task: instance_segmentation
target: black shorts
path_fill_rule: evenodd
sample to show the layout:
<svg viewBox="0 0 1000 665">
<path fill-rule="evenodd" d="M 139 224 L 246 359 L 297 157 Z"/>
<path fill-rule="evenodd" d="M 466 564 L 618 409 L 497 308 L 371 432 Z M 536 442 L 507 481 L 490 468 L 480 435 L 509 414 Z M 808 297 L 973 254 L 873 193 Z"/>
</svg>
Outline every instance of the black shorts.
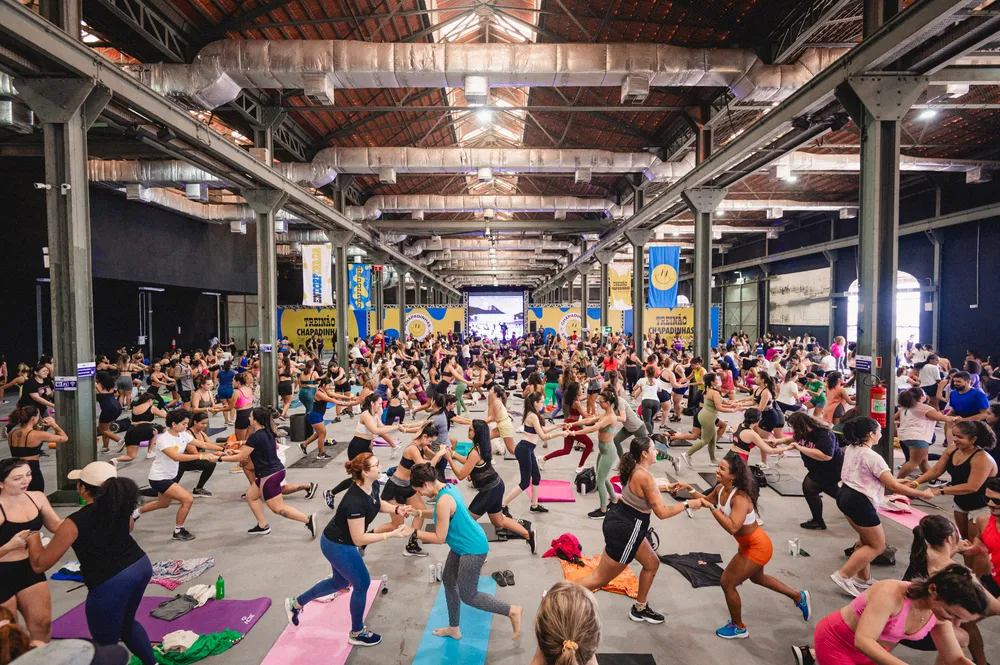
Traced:
<svg viewBox="0 0 1000 665">
<path fill-rule="evenodd" d="M 476 516 L 497 514 L 502 512 L 503 508 L 503 499 L 505 491 L 505 487 L 501 478 L 497 485 L 492 489 L 482 492 L 477 493 L 470 503 L 468 509 L 471 514 Z"/>
<path fill-rule="evenodd" d="M 600 388 L 590 388 L 588 387 L 587 391 L 587 395 L 597 394 L 601 393 Z"/>
<path fill-rule="evenodd" d="M 390 479 L 381 486 L 381 492 L 380 496 L 382 500 L 389 501 L 394 501 L 399 504 L 404 504 L 417 493 L 409 484 L 404 486 L 396 483 Z"/>
<path fill-rule="evenodd" d="M 989 574 L 988 574 L 981 577 L 981 582 L 984 588 L 995 598 L 1000 598 L 1000 584 Z"/>
<path fill-rule="evenodd" d="M 126 433 L 124 441 L 126 446 L 139 446 L 144 441 L 151 441 L 156 432 L 155 426 L 151 423 L 143 423 L 133 424 Z"/>
<path fill-rule="evenodd" d="M 251 407 L 246 409 L 237 410 L 236 417 L 234 425 L 234 429 L 240 430 L 243 429 L 248 429 L 250 426 L 250 415 L 252 411 Z"/>
<path fill-rule="evenodd" d="M 609 557 L 621 564 L 629 564 L 634 558 L 648 531 L 650 518 L 649 514 L 640 512 L 620 501 L 609 508 L 603 523 L 602 528 L 605 540 L 605 551 Z"/>
<path fill-rule="evenodd" d="M 390 406 L 385 409 L 385 424 L 393 424 L 397 422 L 403 422 L 406 414 L 406 409 L 401 405 L 399 406 Z"/>
<path fill-rule="evenodd" d="M 176 483 L 175 479 L 161 480 L 157 480 L 149 479 L 148 482 L 151 488 L 161 495 L 166 493 L 172 485 Z"/>
<path fill-rule="evenodd" d="M 348 448 L 348 459 L 352 460 L 358 455 L 365 452 L 372 452 L 372 441 L 355 435 L 350 442 Z"/>
<path fill-rule="evenodd" d="M 122 407 L 116 400 L 110 408 L 106 409 L 102 408 L 100 413 L 98 422 L 102 424 L 111 424 L 118 420 L 122 413 Z"/>
<path fill-rule="evenodd" d="M 189 403 L 191 399 L 191 395 L 192 391 L 186 390 L 178 390 L 180 398 L 183 403 Z"/>
<path fill-rule="evenodd" d="M 278 396 L 291 396 L 293 392 L 292 381 L 279 381 L 278 386 Z"/>
<path fill-rule="evenodd" d="M 344 383 L 342 384 L 335 384 L 335 392 L 342 394 L 350 394 L 350 383 Z"/>
<path fill-rule="evenodd" d="M 0 562 L 0 603 L 5 602 L 21 591 L 46 581 L 46 576 L 42 573 L 35 573 L 31 567 L 29 559 L 27 558 L 18 561 L 6 562 Z"/>
<path fill-rule="evenodd" d="M 867 496 L 846 485 L 841 485 L 837 495 L 837 505 L 843 514 L 858 526 L 863 527 L 878 527 L 881 523 L 878 513 Z"/>
<path fill-rule="evenodd" d="M 657 391 L 657 401 L 661 404 L 671 401 L 671 395 L 670 391 L 664 391 L 660 390 L 662 391 Z"/>
</svg>

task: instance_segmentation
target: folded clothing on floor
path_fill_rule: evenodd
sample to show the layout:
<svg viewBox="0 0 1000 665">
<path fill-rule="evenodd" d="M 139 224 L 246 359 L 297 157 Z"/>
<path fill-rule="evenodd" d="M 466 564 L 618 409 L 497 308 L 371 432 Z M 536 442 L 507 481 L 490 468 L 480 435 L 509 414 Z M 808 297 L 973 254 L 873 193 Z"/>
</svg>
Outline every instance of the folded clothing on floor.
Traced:
<svg viewBox="0 0 1000 665">
<path fill-rule="evenodd" d="M 68 561 L 55 573 L 49 577 L 53 580 L 84 582 L 79 561 Z"/>
<path fill-rule="evenodd" d="M 575 583 L 594 572 L 598 566 L 601 556 L 593 557 L 580 557 L 580 565 L 560 559 L 560 563 L 563 569 L 564 578 L 568 581 Z M 631 568 L 626 567 L 619 575 L 601 589 L 614 593 L 617 593 L 635 599 L 638 593 L 638 580 Z"/>
<path fill-rule="evenodd" d="M 198 607 L 198 600 L 185 594 L 178 594 L 172 598 L 162 602 L 149 614 L 154 617 L 166 621 L 173 621 Z"/>
<path fill-rule="evenodd" d="M 221 632 L 202 635 L 197 637 L 193 644 L 184 651 L 166 651 L 160 646 L 154 646 L 153 651 L 157 661 L 161 665 L 188 665 L 206 658 L 223 653 L 242 640 L 244 636 L 235 630 L 227 629 Z M 141 661 L 133 655 L 128 665 L 142 665 Z M 173 633 L 164 636 L 164 645 L 166 645 L 166 638 Z"/>
<path fill-rule="evenodd" d="M 721 577 L 724 570 L 718 565 L 723 561 L 720 554 L 700 552 L 693 552 L 686 554 L 674 554 L 662 555 L 658 557 L 660 561 L 675 569 L 685 577 L 691 584 L 693 588 L 713 586 L 721 586 Z"/>
<path fill-rule="evenodd" d="M 172 590 L 202 574 L 214 566 L 214 557 L 206 557 L 204 558 L 178 559 L 170 559 L 153 563 L 153 576 L 150 583 L 159 585 Z"/>
</svg>

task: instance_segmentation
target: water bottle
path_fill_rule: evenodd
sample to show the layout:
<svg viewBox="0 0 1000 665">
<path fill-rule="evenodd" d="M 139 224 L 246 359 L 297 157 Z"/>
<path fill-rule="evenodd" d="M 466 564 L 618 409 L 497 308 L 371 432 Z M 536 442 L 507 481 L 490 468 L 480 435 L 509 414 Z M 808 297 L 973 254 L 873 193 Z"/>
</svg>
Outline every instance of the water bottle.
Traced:
<svg viewBox="0 0 1000 665">
<path fill-rule="evenodd" d="M 388 575 L 381 575 L 381 594 L 388 594 Z"/>
<path fill-rule="evenodd" d="M 433 584 L 436 580 L 436 566 L 433 564 L 429 564 L 429 569 L 428 582 Z"/>
<path fill-rule="evenodd" d="M 215 598 L 218 600 L 224 599 L 225 595 L 225 583 L 223 577 L 220 575 L 217 579 L 215 586 Z"/>
</svg>

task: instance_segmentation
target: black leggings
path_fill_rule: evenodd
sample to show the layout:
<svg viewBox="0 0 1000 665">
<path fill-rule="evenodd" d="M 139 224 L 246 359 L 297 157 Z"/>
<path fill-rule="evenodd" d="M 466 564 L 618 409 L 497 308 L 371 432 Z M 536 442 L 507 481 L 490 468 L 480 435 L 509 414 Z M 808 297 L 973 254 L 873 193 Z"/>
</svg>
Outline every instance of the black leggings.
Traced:
<svg viewBox="0 0 1000 665">
<path fill-rule="evenodd" d="M 217 467 L 216 463 L 203 460 L 194 460 L 179 462 L 179 470 L 174 482 L 179 483 L 186 471 L 200 471 L 201 475 L 196 486 L 197 489 L 204 489 L 204 487 L 215 471 Z"/>
<path fill-rule="evenodd" d="M 832 498 L 836 499 L 838 491 L 838 483 L 834 480 L 830 480 L 825 483 L 821 483 L 809 474 L 807 474 L 803 481 L 802 486 L 804 497 L 812 514 L 812 520 L 819 523 L 824 523 L 823 516 L 823 509 L 822 494 L 825 493 Z"/>
<path fill-rule="evenodd" d="M 540 483 L 540 473 L 537 460 L 534 454 L 535 444 L 526 440 L 522 440 L 515 446 L 515 456 L 517 460 L 520 472 L 520 477 L 519 486 L 522 491 L 526 490 L 530 484 L 537 487 Z M 537 496 L 532 497 L 537 501 Z"/>
</svg>

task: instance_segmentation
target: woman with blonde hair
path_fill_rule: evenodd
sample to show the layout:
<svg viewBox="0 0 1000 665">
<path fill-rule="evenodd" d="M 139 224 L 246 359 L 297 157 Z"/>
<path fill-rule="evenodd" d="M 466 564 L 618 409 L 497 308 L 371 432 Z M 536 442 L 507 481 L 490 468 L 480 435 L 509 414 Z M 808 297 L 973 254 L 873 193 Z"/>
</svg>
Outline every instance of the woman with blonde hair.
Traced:
<svg viewBox="0 0 1000 665">
<path fill-rule="evenodd" d="M 594 593 L 579 585 L 564 581 L 554 585 L 543 598 L 536 615 L 535 631 L 538 647 L 529 665 L 597 665 L 596 654 L 601 638 L 600 612 Z"/>
</svg>

